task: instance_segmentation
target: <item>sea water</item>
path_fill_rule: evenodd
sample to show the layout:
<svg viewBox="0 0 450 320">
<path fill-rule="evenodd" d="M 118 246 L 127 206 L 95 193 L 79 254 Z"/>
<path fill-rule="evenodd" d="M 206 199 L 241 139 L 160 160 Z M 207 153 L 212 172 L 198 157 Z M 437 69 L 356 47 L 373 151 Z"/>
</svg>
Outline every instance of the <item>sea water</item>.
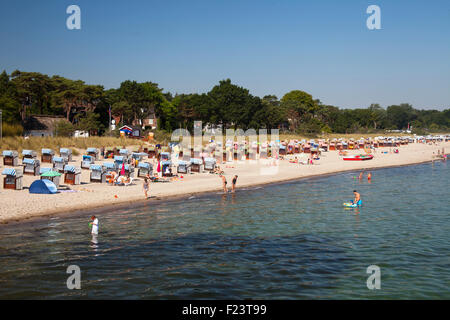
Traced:
<svg viewBox="0 0 450 320">
<path fill-rule="evenodd" d="M 164 202 L 153 199 L 138 207 L 100 212 L 82 212 L 39 219 L 0 227 L 0 299 L 98 298 L 135 299 L 437 299 L 450 299 L 450 209 L 449 190 L 450 172 L 448 162 L 375 170 L 371 182 L 356 179 L 360 172 L 350 172 L 323 177 L 311 178 L 289 183 L 239 190 L 233 195 L 208 194 L 175 201 Z M 81 272 L 81 289 L 68 290 L 66 283 L 71 274 L 65 273 L 70 265 L 78 266 Z M 380 268 L 380 289 L 369 289 L 367 268 L 374 265 Z M 364 203 L 361 208 L 343 208 L 342 203 L 352 199 L 354 188 L 360 192 Z M 93 239 L 87 224 L 92 213 L 99 217 L 100 229 L 98 237 Z"/>
</svg>

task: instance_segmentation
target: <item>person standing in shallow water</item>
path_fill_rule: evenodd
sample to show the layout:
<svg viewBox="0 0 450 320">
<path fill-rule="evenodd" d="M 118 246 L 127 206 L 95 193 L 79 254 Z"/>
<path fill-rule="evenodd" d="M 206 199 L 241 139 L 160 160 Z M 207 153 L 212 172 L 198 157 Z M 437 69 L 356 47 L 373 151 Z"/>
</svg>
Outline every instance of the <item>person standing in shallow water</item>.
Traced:
<svg viewBox="0 0 450 320">
<path fill-rule="evenodd" d="M 232 180 L 232 191 L 230 192 L 234 193 L 235 191 L 236 184 L 238 176 L 236 175 L 235 175 Z"/>
<path fill-rule="evenodd" d="M 97 218 L 94 216 L 91 217 L 92 222 L 90 224 L 92 228 L 91 231 L 92 235 L 98 235 L 98 227 L 99 223 Z"/>
<path fill-rule="evenodd" d="M 227 183 L 226 179 L 224 175 L 220 174 L 220 176 L 222 180 L 222 182 L 223 192 L 226 193 L 228 192 L 227 187 Z"/>
<path fill-rule="evenodd" d="M 143 188 L 146 200 L 147 199 L 149 198 L 148 194 L 149 188 L 149 180 L 146 176 L 144 179 Z"/>
</svg>

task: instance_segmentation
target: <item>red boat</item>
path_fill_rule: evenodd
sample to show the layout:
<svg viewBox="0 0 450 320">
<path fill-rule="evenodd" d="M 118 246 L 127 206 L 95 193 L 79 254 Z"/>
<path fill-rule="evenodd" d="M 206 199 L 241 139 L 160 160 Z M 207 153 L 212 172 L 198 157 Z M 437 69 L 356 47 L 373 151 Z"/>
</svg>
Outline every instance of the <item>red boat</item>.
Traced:
<svg viewBox="0 0 450 320">
<path fill-rule="evenodd" d="M 344 155 L 343 160 L 348 161 L 362 161 L 369 160 L 373 159 L 373 155 L 364 155 L 361 154 L 357 155 L 345 156 Z"/>
</svg>

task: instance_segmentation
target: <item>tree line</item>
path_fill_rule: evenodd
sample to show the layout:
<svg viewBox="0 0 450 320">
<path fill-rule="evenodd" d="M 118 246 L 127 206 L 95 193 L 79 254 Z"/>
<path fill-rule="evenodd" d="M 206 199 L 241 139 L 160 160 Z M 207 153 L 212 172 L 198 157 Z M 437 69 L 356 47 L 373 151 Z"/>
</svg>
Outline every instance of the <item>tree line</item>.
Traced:
<svg viewBox="0 0 450 320">
<path fill-rule="evenodd" d="M 287 93 L 280 99 L 274 95 L 267 95 L 261 98 L 251 94 L 248 89 L 233 84 L 230 79 L 222 80 L 207 93 L 174 94 L 166 92 L 155 83 L 149 82 L 123 81 L 119 87 L 107 90 L 101 85 L 91 85 L 79 80 L 72 80 L 57 75 L 51 76 L 36 72 L 25 72 L 17 70 L 8 75 L 4 70 L 0 75 L 0 107 L 3 111 L 3 121 L 10 124 L 21 124 L 30 114 L 60 115 L 65 117 L 68 132 L 78 129 L 90 131 L 94 130 L 101 134 L 107 132 L 109 120 L 109 109 L 114 117 L 119 119 L 119 124 L 141 123 L 151 115 L 156 115 L 158 122 L 158 128 L 169 132 L 178 128 L 192 129 L 194 120 L 200 120 L 204 123 L 224 128 L 257 129 L 271 129 L 276 128 L 294 133 L 313 135 L 324 133 L 368 133 L 383 130 L 401 130 L 410 127 L 413 131 L 420 133 L 443 131 L 448 131 L 450 127 L 450 109 L 442 110 L 418 110 L 409 104 L 391 105 L 386 108 L 374 103 L 365 108 L 345 109 L 323 103 L 308 93 L 300 90 L 294 90 Z"/>
</svg>

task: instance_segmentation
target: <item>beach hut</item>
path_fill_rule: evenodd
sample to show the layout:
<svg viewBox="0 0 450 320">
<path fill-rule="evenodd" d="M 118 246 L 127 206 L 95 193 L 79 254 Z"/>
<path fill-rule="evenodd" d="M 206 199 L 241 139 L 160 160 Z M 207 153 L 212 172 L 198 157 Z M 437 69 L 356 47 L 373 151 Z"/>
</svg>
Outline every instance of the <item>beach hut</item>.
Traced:
<svg viewBox="0 0 450 320">
<path fill-rule="evenodd" d="M 41 162 L 44 163 L 52 163 L 52 159 L 54 155 L 54 151 L 51 149 L 42 149 L 41 152 Z"/>
<path fill-rule="evenodd" d="M 282 155 L 286 155 L 286 145 L 282 144 L 279 146 L 279 154 Z"/>
<path fill-rule="evenodd" d="M 93 161 L 99 160 L 99 149 L 95 148 L 90 147 L 92 148 L 87 148 L 86 153 L 86 154 L 90 156 L 95 160 Z"/>
<path fill-rule="evenodd" d="M 348 150 L 349 146 L 347 142 L 342 142 L 342 150 Z"/>
<path fill-rule="evenodd" d="M 151 175 L 153 171 L 153 166 L 151 163 L 145 162 L 139 162 L 137 167 L 138 169 L 138 177 L 146 177 L 147 175 Z"/>
<path fill-rule="evenodd" d="M 355 142 L 352 140 L 350 140 L 348 144 L 348 149 L 351 150 L 355 149 Z"/>
<path fill-rule="evenodd" d="M 71 162 L 72 160 L 72 150 L 67 148 L 60 148 L 60 157 L 62 157 L 66 163 Z"/>
<path fill-rule="evenodd" d="M 207 157 L 209 158 L 204 158 L 204 170 L 209 171 L 213 171 L 215 168 L 216 164 L 216 160 L 215 158 L 211 158 Z"/>
<path fill-rule="evenodd" d="M 161 162 L 162 172 L 162 176 L 172 176 L 172 170 L 171 165 L 172 167 L 172 163 L 169 159 L 169 161 L 163 161 Z"/>
<path fill-rule="evenodd" d="M 190 161 L 186 161 L 180 160 L 182 161 L 178 161 L 177 172 L 178 173 L 184 174 L 188 174 L 191 173 L 191 165 Z"/>
<path fill-rule="evenodd" d="M 5 176 L 3 180 L 3 188 L 6 189 L 18 190 L 22 190 L 23 186 L 22 185 L 22 180 L 23 176 L 22 171 L 21 169 L 8 168 L 4 168 L 1 174 Z"/>
<path fill-rule="evenodd" d="M 336 143 L 335 141 L 331 141 L 329 145 L 329 150 L 332 151 L 336 150 Z"/>
<path fill-rule="evenodd" d="M 64 170 L 64 183 L 73 185 L 77 185 L 81 184 L 81 169 L 78 167 L 77 167 L 70 165 L 65 165 Z"/>
<path fill-rule="evenodd" d="M 122 166 L 122 164 L 126 163 L 126 158 L 123 156 L 116 156 L 118 155 L 114 156 L 114 163 L 117 169 L 118 168 L 120 170 Z"/>
<path fill-rule="evenodd" d="M 107 172 L 116 171 L 117 169 L 117 168 L 115 164 L 116 163 L 108 162 L 103 162 L 102 166 L 105 171 L 105 172 L 109 173 Z"/>
<path fill-rule="evenodd" d="M 204 169 L 204 167 L 202 159 L 196 158 L 192 158 L 190 159 L 191 167 L 191 172 L 195 172 L 202 173 Z"/>
<path fill-rule="evenodd" d="M 168 152 L 161 152 L 161 159 L 159 160 L 163 161 L 167 161 L 170 160 L 170 153 Z"/>
<path fill-rule="evenodd" d="M 43 179 L 41 180 L 37 180 L 32 183 L 29 188 L 29 193 L 36 194 L 53 194 L 57 193 L 57 186 L 51 181 L 47 179 Z"/>
<path fill-rule="evenodd" d="M 307 143 L 303 144 L 303 153 L 311 153 L 311 145 L 310 143 Z"/>
<path fill-rule="evenodd" d="M 130 156 L 130 152 L 126 149 L 123 149 L 123 148 L 119 150 L 119 155 L 123 157 L 125 162 L 128 163 L 129 163 Z"/>
<path fill-rule="evenodd" d="M 90 169 L 90 166 L 95 163 L 94 158 L 93 156 L 89 155 L 84 155 L 82 156 L 81 167 L 83 169 Z"/>
<path fill-rule="evenodd" d="M 144 157 L 147 156 L 147 153 L 141 152 L 133 152 L 131 156 L 131 159 L 132 157 L 134 163 L 136 163 L 136 160 L 138 164 L 139 163 L 144 160 Z"/>
<path fill-rule="evenodd" d="M 67 163 L 64 158 L 60 157 L 58 157 L 54 156 L 52 160 L 53 162 L 53 169 L 54 169 L 59 172 L 64 172 L 64 167 Z"/>
<path fill-rule="evenodd" d="M 131 164 L 127 164 L 125 165 L 124 166 L 125 174 L 127 177 L 131 177 L 134 178 L 134 166 L 130 165 Z"/>
<path fill-rule="evenodd" d="M 295 150 L 294 144 L 293 143 L 289 143 L 287 146 L 287 152 L 285 152 L 289 155 L 290 155 L 294 154 Z"/>
<path fill-rule="evenodd" d="M 9 150 L 5 150 L 2 152 L 3 160 L 3 165 L 6 166 L 18 166 L 18 152 L 16 151 Z"/>
<path fill-rule="evenodd" d="M 263 143 L 261 144 L 260 153 L 260 159 L 267 159 L 268 157 L 268 147 L 267 143 Z"/>
<path fill-rule="evenodd" d="M 60 178 L 62 174 L 56 171 L 53 171 L 52 168 L 41 168 L 40 171 L 40 178 L 41 180 L 46 179 L 51 181 L 57 186 L 55 187 L 59 187 L 60 183 Z"/>
<path fill-rule="evenodd" d="M 297 142 L 295 143 L 294 144 L 294 153 L 297 154 L 301 152 L 301 147 L 299 143 Z"/>
<path fill-rule="evenodd" d="M 37 155 L 36 151 L 32 150 L 25 150 L 25 148 L 22 152 L 22 160 L 25 159 L 37 159 Z"/>
<path fill-rule="evenodd" d="M 39 175 L 40 169 L 40 161 L 36 159 L 29 158 L 25 158 L 22 162 L 24 167 L 24 174 L 35 175 L 35 176 Z"/>
<path fill-rule="evenodd" d="M 101 165 L 95 164 L 91 164 L 90 167 L 91 172 L 90 173 L 90 182 L 96 182 L 105 183 L 106 181 L 106 172 L 105 168 Z"/>
<path fill-rule="evenodd" d="M 248 158 L 247 159 L 251 160 L 255 160 L 257 159 L 258 149 L 258 144 L 255 142 L 253 142 L 249 148 Z"/>
<path fill-rule="evenodd" d="M 150 145 L 152 146 L 149 146 L 148 151 L 148 158 L 155 158 L 157 153 L 156 151 L 156 147 L 154 145 Z"/>
</svg>

